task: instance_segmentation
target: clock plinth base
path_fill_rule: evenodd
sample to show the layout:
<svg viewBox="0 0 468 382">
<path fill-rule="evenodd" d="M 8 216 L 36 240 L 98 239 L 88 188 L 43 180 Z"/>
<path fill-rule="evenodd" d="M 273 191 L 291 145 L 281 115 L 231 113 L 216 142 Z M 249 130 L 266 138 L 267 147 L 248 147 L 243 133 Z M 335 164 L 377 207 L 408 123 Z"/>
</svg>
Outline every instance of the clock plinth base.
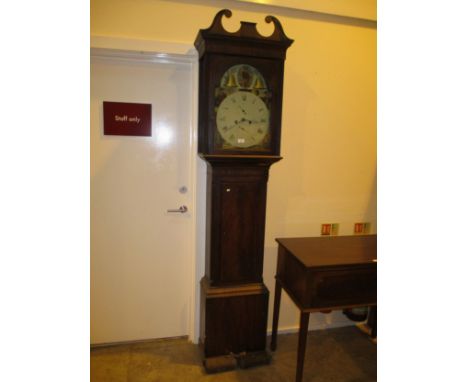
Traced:
<svg viewBox="0 0 468 382">
<path fill-rule="evenodd" d="M 266 350 L 266 335 L 269 291 L 263 283 L 242 284 L 225 286 L 210 286 L 208 280 L 205 276 L 201 282 L 201 307 L 202 311 L 201 324 L 201 345 L 204 357 L 204 364 L 207 372 L 215 372 L 229 370 L 239 367 L 245 368 L 270 362 L 270 357 Z"/>
</svg>

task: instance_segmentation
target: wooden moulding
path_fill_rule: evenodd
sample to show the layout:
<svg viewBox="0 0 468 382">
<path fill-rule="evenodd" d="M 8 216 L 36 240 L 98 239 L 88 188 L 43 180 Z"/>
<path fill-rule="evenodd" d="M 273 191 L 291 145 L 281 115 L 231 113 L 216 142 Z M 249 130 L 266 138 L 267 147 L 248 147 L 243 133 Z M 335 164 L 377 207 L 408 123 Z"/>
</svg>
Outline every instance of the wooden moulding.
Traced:
<svg viewBox="0 0 468 382">
<path fill-rule="evenodd" d="M 201 286 L 205 294 L 207 299 L 214 298 L 219 298 L 251 295 L 260 294 L 264 293 L 266 289 L 263 283 L 240 284 L 228 286 L 211 286 L 206 276 L 201 279 Z"/>
<path fill-rule="evenodd" d="M 200 346 L 204 356 L 204 365 L 207 373 L 213 373 L 240 368 L 246 368 L 258 365 L 267 364 L 271 361 L 271 356 L 266 350 L 266 332 L 269 292 L 263 283 L 240 284 L 225 286 L 210 286 L 208 278 L 204 277 L 201 281 L 201 303 L 203 310 L 200 331 Z"/>
<path fill-rule="evenodd" d="M 270 166 L 274 163 L 279 161 L 283 158 L 281 156 L 273 155 L 238 155 L 240 154 L 232 155 L 227 155 L 199 154 L 200 157 L 211 165 L 219 167 L 224 166 L 241 165 Z"/>
<path fill-rule="evenodd" d="M 269 49 L 270 54 L 274 53 L 284 57 L 285 51 L 294 41 L 286 36 L 281 24 L 276 17 L 269 15 L 265 17 L 265 23 L 274 23 L 274 32 L 269 36 L 263 36 L 259 34 L 256 28 L 256 23 L 241 21 L 241 26 L 237 32 L 229 32 L 225 30 L 222 24 L 222 20 L 223 16 L 230 18 L 233 13 L 228 9 L 223 9 L 216 14 L 210 27 L 200 30 L 195 42 L 195 46 L 199 52 L 200 57 L 204 54 L 207 48 L 207 41 L 211 41 L 209 50 L 213 51 L 218 49 L 217 40 L 231 40 L 231 43 L 239 42 L 242 44 L 247 44 L 252 42 L 259 43 L 263 43 L 269 45 L 281 46 L 284 50 L 276 50 L 276 52 Z"/>
</svg>

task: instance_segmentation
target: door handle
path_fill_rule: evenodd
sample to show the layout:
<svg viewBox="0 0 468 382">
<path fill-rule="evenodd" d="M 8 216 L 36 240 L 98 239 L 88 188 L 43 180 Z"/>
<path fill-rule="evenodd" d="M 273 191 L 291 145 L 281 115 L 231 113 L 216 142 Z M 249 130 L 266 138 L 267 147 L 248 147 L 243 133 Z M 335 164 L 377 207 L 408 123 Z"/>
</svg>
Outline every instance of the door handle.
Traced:
<svg viewBox="0 0 468 382">
<path fill-rule="evenodd" d="M 186 213 L 188 210 L 187 206 L 183 205 L 181 206 L 177 209 L 168 209 L 167 212 L 170 213 Z"/>
</svg>

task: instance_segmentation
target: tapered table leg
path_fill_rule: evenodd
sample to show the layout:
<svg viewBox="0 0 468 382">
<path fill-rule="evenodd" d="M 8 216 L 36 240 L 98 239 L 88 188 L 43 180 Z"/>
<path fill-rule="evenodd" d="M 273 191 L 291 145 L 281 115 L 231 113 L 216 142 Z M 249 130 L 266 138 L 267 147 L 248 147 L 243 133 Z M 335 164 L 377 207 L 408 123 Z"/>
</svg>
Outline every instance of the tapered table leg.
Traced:
<svg viewBox="0 0 468 382">
<path fill-rule="evenodd" d="M 273 317 L 272 330 L 271 345 L 270 347 L 271 351 L 275 351 L 277 347 L 277 333 L 279 318 L 280 303 L 281 297 L 281 293 L 282 289 L 280 283 L 276 279 L 275 288 L 274 304 Z"/>
<path fill-rule="evenodd" d="M 296 382 L 301 382 L 302 380 L 305 355 L 306 346 L 308 330 L 309 316 L 309 312 L 301 312 L 300 321 L 299 339 L 298 344 L 297 366 L 296 371 Z"/>
</svg>

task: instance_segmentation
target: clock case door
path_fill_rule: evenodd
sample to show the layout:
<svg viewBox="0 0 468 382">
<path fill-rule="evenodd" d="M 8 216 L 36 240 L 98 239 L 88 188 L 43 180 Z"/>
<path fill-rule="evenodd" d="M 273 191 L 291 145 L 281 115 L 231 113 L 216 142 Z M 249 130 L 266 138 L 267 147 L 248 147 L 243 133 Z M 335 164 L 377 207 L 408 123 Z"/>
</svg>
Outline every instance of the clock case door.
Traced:
<svg viewBox="0 0 468 382">
<path fill-rule="evenodd" d="M 226 286 L 247 283 L 262 283 L 266 205 L 268 175 L 270 165 L 282 157 L 243 158 L 211 156 L 208 159 L 207 194 L 207 218 L 205 268 L 205 274 L 211 286 Z"/>
</svg>

